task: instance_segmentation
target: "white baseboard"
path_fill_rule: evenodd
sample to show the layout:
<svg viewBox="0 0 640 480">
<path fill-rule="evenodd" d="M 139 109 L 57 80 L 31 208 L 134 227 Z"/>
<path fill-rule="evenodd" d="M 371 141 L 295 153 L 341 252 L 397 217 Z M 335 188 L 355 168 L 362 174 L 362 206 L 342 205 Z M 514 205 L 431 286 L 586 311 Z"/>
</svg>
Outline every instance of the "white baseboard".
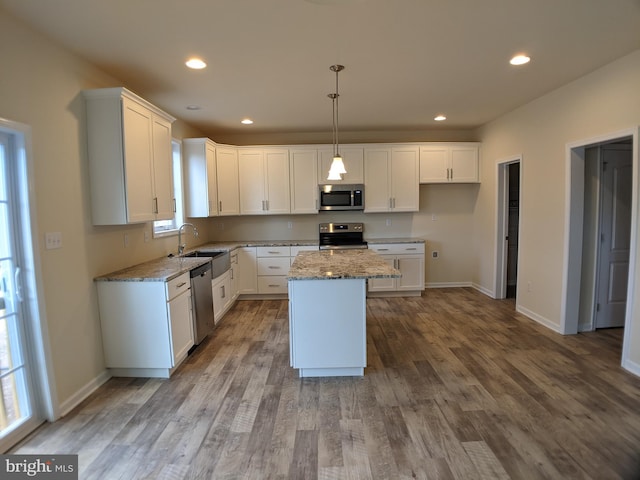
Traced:
<svg viewBox="0 0 640 480">
<path fill-rule="evenodd" d="M 483 294 L 493 299 L 497 299 L 496 298 L 495 292 L 478 284 L 474 283 L 472 283 L 471 287 Z"/>
<path fill-rule="evenodd" d="M 622 362 L 622 366 L 624 369 L 637 376 L 640 377 L 640 364 L 637 363 L 627 359 Z"/>
<path fill-rule="evenodd" d="M 471 287 L 473 283 L 469 282 L 435 282 L 431 283 L 426 283 L 424 287 L 428 289 L 433 288 L 444 288 L 467 287 Z"/>
<path fill-rule="evenodd" d="M 516 305 L 516 311 L 524 315 L 538 323 L 558 333 L 562 334 L 560 326 L 542 316 L 519 305 Z"/>
<path fill-rule="evenodd" d="M 64 417 L 74 408 L 78 405 L 102 385 L 112 377 L 109 371 L 105 369 L 105 370 L 92 380 L 86 384 L 68 399 L 61 403 L 59 407 L 60 417 Z"/>
</svg>

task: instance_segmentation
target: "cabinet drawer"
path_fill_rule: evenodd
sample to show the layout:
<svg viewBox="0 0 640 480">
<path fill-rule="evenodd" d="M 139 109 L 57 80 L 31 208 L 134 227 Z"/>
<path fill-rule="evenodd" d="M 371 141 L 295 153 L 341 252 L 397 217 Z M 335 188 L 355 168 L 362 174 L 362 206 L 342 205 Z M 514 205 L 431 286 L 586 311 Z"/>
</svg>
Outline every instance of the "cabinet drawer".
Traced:
<svg viewBox="0 0 640 480">
<path fill-rule="evenodd" d="M 270 276 L 279 275 L 286 276 L 289 270 L 290 264 L 290 259 L 288 255 L 287 257 L 269 258 L 257 258 L 257 264 L 258 276 Z"/>
<path fill-rule="evenodd" d="M 288 294 L 288 285 L 287 281 L 286 276 L 262 276 L 258 278 L 258 294 Z"/>
<path fill-rule="evenodd" d="M 276 247 L 257 247 L 257 257 L 290 257 L 290 246 L 278 246 Z"/>
<path fill-rule="evenodd" d="M 171 300 L 177 296 L 190 288 L 190 279 L 189 274 L 190 273 L 186 272 L 173 279 L 166 282 L 166 294 L 167 300 Z"/>
<path fill-rule="evenodd" d="M 388 244 L 371 244 L 371 242 L 368 246 L 369 249 L 374 251 L 377 253 L 385 255 L 386 254 L 392 255 L 405 254 L 424 254 L 425 244 L 423 243 L 410 243 Z"/>
</svg>

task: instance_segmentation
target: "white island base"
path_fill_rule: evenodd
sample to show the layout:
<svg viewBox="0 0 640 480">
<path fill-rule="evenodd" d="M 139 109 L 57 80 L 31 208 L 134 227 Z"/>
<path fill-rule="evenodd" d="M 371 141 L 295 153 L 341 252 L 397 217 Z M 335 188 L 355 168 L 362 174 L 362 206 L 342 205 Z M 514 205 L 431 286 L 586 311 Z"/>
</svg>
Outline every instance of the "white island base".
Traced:
<svg viewBox="0 0 640 480">
<path fill-rule="evenodd" d="M 363 376 L 366 363 L 366 279 L 329 279 L 289 280 L 290 361 L 291 367 L 299 369 L 299 377 L 349 376 Z"/>
</svg>

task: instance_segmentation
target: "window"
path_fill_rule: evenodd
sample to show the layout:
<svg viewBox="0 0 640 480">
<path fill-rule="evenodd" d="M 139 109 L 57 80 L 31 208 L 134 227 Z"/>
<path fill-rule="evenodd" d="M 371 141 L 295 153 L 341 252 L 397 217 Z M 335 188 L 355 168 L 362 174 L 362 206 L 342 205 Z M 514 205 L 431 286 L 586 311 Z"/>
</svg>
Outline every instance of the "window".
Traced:
<svg viewBox="0 0 640 480">
<path fill-rule="evenodd" d="M 153 234 L 154 238 L 176 235 L 178 229 L 183 223 L 184 218 L 183 197 L 182 168 L 181 143 L 176 140 L 172 140 L 173 166 L 173 173 L 174 193 L 176 210 L 174 218 L 170 220 L 155 221 L 153 225 Z"/>
</svg>

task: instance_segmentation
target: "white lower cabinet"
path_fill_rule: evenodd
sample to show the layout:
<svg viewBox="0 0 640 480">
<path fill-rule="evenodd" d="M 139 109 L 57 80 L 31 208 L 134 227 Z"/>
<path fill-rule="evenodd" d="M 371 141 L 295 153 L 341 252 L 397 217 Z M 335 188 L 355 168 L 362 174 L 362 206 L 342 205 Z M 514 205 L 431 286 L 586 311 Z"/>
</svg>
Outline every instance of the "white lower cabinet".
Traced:
<svg viewBox="0 0 640 480">
<path fill-rule="evenodd" d="M 230 253 L 230 284 L 232 297 L 232 301 L 236 300 L 239 294 L 240 286 L 240 272 L 238 256 L 239 256 L 239 251 L 235 250 Z"/>
<path fill-rule="evenodd" d="M 256 247 L 242 247 L 237 249 L 238 255 L 238 268 L 239 272 L 238 279 L 238 291 L 240 295 L 245 294 L 255 294 L 258 292 L 257 279 L 257 256 Z"/>
<path fill-rule="evenodd" d="M 106 367 L 110 369 L 113 376 L 138 377 L 153 377 L 168 378 L 174 369 L 186 358 L 188 351 L 194 344 L 191 299 L 190 279 L 188 272 L 166 282 L 156 281 L 98 281 L 97 286 Z"/>
<path fill-rule="evenodd" d="M 232 289 L 231 270 L 230 270 L 212 280 L 212 294 L 213 298 L 214 320 L 215 324 L 219 323 L 224 314 L 228 311 L 233 304 L 234 298 Z"/>
<path fill-rule="evenodd" d="M 274 246 L 272 247 L 257 247 L 257 272 L 258 294 L 287 294 L 287 281 L 286 276 L 290 266 L 290 246 Z"/>
<path fill-rule="evenodd" d="M 283 296 L 288 294 L 287 276 L 290 266 L 298 252 L 306 250 L 318 250 L 318 245 L 306 245 L 302 246 L 274 246 L 244 247 L 238 250 L 239 280 L 239 295 L 272 295 Z"/>
<path fill-rule="evenodd" d="M 400 292 L 404 294 L 412 292 L 418 295 L 424 288 L 425 265 L 424 250 L 424 243 L 373 244 L 369 243 L 368 248 L 379 254 L 392 266 L 401 271 L 402 277 L 395 279 L 391 278 L 371 279 L 368 283 L 368 293 L 385 292 Z"/>
</svg>

